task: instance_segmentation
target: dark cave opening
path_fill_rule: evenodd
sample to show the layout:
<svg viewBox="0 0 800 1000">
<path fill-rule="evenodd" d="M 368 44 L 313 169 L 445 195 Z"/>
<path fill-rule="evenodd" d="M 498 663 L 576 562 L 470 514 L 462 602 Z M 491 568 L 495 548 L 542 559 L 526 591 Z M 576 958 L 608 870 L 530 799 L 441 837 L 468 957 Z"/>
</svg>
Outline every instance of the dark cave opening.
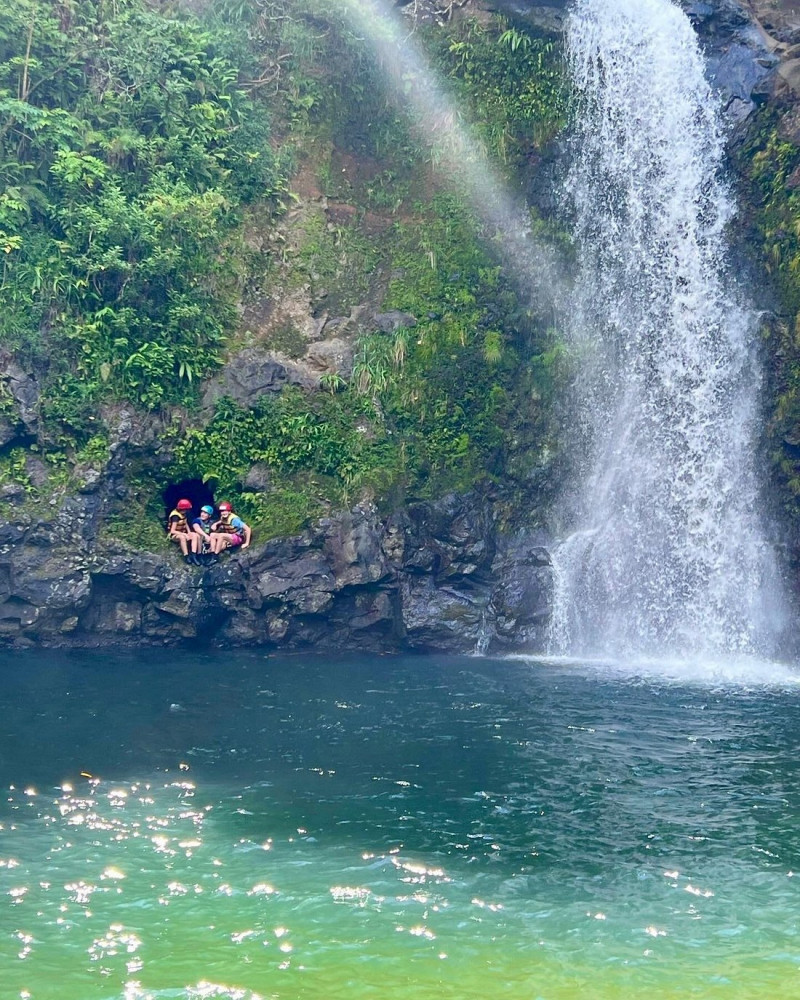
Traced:
<svg viewBox="0 0 800 1000">
<path fill-rule="evenodd" d="M 199 516 L 200 507 L 207 504 L 213 506 L 215 505 L 214 495 L 211 485 L 199 479 L 190 479 L 168 485 L 162 495 L 165 507 L 165 514 L 167 518 L 180 499 L 188 499 L 192 504 L 192 516 Z"/>
</svg>

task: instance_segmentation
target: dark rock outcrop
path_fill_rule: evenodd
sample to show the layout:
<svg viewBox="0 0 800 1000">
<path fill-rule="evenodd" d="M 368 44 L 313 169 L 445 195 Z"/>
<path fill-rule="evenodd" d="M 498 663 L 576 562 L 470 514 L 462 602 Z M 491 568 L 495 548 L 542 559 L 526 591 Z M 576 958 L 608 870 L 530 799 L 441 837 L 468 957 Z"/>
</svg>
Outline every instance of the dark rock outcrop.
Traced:
<svg viewBox="0 0 800 1000">
<path fill-rule="evenodd" d="M 103 533 L 103 490 L 69 499 L 59 510 L 31 522 L 6 522 L 0 525 L 0 643 L 15 646 L 32 645 L 82 647 L 201 644 L 231 646 L 369 650 L 416 649 L 464 652 L 478 648 L 531 649 L 541 646 L 551 592 L 549 560 L 543 548 L 523 535 L 507 538 L 496 530 L 491 502 L 479 496 L 449 496 L 436 503 L 418 503 L 385 519 L 368 503 L 319 521 L 298 536 L 273 540 L 224 557 L 221 563 L 202 569 L 185 565 L 165 541 L 163 552 L 138 552 Z"/>
<path fill-rule="evenodd" d="M 768 81 L 774 77 L 780 64 L 780 55 L 774 51 L 775 47 L 745 4 L 739 0 L 709 0 L 709 2 L 684 2 L 682 5 L 698 31 L 706 53 L 709 79 L 720 95 L 727 121 L 734 126 L 745 120 L 764 99 L 771 86 Z"/>
<path fill-rule="evenodd" d="M 0 413 L 0 447 L 13 443 L 16 439 L 36 435 L 38 428 L 39 404 L 39 385 L 35 374 L 24 369 L 15 357 L 6 351 L 0 351 L 0 402 L 2 406 Z"/>
<path fill-rule="evenodd" d="M 209 408 L 221 397 L 226 396 L 243 405 L 251 405 L 265 394 L 279 393 L 286 384 L 294 384 L 306 389 L 315 389 L 319 382 L 305 369 L 288 359 L 280 358 L 276 353 L 257 348 L 249 348 L 237 354 L 207 386 L 203 398 L 204 405 Z"/>
<path fill-rule="evenodd" d="M 539 30 L 556 34 L 563 31 L 566 18 L 566 9 L 570 0 L 493 0 L 486 5 L 488 9 L 501 13 L 528 24 Z"/>
</svg>

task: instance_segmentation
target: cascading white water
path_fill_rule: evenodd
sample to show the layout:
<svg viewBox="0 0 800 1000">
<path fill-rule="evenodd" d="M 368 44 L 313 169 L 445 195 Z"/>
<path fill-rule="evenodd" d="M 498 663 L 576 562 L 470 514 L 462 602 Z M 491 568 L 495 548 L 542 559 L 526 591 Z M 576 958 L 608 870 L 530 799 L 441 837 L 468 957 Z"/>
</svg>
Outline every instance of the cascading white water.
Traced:
<svg viewBox="0 0 800 1000">
<path fill-rule="evenodd" d="M 578 267 L 576 290 L 563 319 L 578 371 L 575 387 L 575 491 L 567 506 L 573 532 L 555 553 L 556 596 L 551 632 L 551 652 L 606 654 L 770 653 L 781 603 L 775 563 L 761 525 L 755 455 L 760 379 L 755 354 L 756 318 L 734 282 L 726 257 L 725 229 L 733 207 L 721 175 L 724 147 L 716 101 L 706 80 L 699 43 L 687 16 L 670 0 L 577 0 L 568 19 L 568 57 L 578 97 L 566 196 L 574 222 Z"/>
</svg>

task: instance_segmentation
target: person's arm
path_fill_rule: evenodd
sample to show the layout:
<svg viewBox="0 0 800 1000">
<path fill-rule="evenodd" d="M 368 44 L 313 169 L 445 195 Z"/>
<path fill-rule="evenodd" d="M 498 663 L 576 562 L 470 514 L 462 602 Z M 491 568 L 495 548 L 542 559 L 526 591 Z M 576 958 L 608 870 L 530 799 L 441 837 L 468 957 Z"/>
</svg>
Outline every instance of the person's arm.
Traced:
<svg viewBox="0 0 800 1000">
<path fill-rule="evenodd" d="M 169 521 L 168 534 L 173 535 L 179 534 L 176 529 L 176 526 L 178 522 L 178 518 L 174 517 L 170 517 Z"/>
<path fill-rule="evenodd" d="M 252 532 L 250 526 L 245 523 L 243 526 L 244 537 L 244 541 L 242 547 L 243 549 L 248 547 L 251 540 L 251 536 Z"/>
<path fill-rule="evenodd" d="M 205 533 L 199 523 L 195 521 L 192 525 L 192 532 L 198 534 L 201 538 L 205 538 Z"/>
</svg>

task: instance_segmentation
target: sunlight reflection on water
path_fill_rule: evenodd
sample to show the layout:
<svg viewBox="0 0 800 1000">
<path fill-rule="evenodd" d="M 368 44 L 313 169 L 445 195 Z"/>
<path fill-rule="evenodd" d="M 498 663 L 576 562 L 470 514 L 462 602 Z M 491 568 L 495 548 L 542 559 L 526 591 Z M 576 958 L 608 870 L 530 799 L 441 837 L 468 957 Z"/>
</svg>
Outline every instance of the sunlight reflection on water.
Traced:
<svg viewBox="0 0 800 1000">
<path fill-rule="evenodd" d="M 0 807 L 0 965 L 9 998 L 76 1000 L 133 1000 L 198 997 L 453 1000 L 598 997 L 715 996 L 720 976 L 730 980 L 727 997 L 788 996 L 800 969 L 796 948 L 799 767 L 793 751 L 798 739 L 797 690 L 781 682 L 747 683 L 682 683 L 654 670 L 644 681 L 595 664 L 447 658 L 271 661 L 228 657 L 119 664 L 107 670 L 91 657 L 63 661 L 63 692 L 46 657 L 27 659 L 24 673 L 5 674 L 24 694 L 9 701 L 0 742 L 0 770 L 36 779 L 8 782 Z M 10 752 L 31 723 L 24 691 L 36 689 L 36 717 L 48 735 L 49 758 Z M 77 731 L 61 708 L 65 691 L 77 692 L 76 704 L 99 714 L 106 705 L 115 726 Z M 164 717 L 179 688 L 187 712 Z"/>
</svg>

